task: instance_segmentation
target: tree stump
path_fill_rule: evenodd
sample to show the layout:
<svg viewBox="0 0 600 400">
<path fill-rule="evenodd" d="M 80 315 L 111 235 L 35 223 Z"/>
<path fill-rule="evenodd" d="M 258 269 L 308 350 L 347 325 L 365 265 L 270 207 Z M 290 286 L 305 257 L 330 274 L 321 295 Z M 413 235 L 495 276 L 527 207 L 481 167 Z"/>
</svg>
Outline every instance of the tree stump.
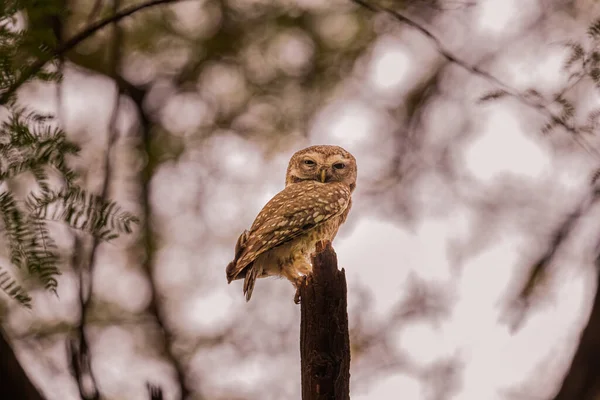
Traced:
<svg viewBox="0 0 600 400">
<path fill-rule="evenodd" d="M 582 334 L 578 348 L 574 356 L 569 370 L 566 375 L 559 391 L 554 398 L 554 400 L 593 400 L 600 399 L 600 273 L 597 278 L 598 284 L 591 314 L 587 325 Z"/>
<path fill-rule="evenodd" d="M 316 254 L 312 257 L 313 271 L 299 287 L 301 302 L 301 323 L 300 336 L 302 400 L 349 400 L 350 356 L 347 307 L 347 289 L 344 269 L 338 271 L 336 255 L 330 243 L 318 242 Z"/>
</svg>

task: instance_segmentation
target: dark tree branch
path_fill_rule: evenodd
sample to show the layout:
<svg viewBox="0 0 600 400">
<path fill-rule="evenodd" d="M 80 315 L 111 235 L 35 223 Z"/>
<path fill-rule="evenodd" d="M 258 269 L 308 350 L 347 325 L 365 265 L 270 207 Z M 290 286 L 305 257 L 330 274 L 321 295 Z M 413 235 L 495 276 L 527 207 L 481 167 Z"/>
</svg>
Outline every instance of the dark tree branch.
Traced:
<svg viewBox="0 0 600 400">
<path fill-rule="evenodd" d="M 81 316 L 77 331 L 77 337 L 70 341 L 68 350 L 70 355 L 71 366 L 72 372 L 77 382 L 81 398 L 85 400 L 98 400 L 100 395 L 94 374 L 91 365 L 91 357 L 85 329 L 93 285 L 93 270 L 97 253 L 98 239 L 93 237 L 87 265 L 78 264 L 80 268 L 80 292 Z M 120 91 L 117 86 L 115 95 L 114 104 L 108 127 L 108 142 L 105 154 L 103 183 L 100 195 L 103 199 L 107 196 L 112 173 L 110 155 L 118 134 L 116 123 L 118 116 L 120 100 Z M 121 58 L 122 31 L 118 24 L 118 20 L 113 20 L 112 61 L 111 75 L 116 76 Z M 113 0 L 113 16 L 118 13 L 120 0 Z M 85 388 L 84 380 L 89 380 L 91 388 Z M 84 268 L 87 269 L 88 278 L 87 283 L 84 278 Z M 76 240 L 77 248 L 81 241 Z"/>
<path fill-rule="evenodd" d="M 29 67 L 22 72 L 17 80 L 9 87 L 4 91 L 0 97 L 0 105 L 4 105 L 8 103 L 12 96 L 16 91 L 20 87 L 37 73 L 51 60 L 55 57 L 62 55 L 76 47 L 79 44 L 100 30 L 112 23 L 116 23 L 122 19 L 144 9 L 163 4 L 175 3 L 184 0 L 152 0 L 145 3 L 132 6 L 118 12 L 111 16 L 92 24 L 61 44 L 45 58 L 41 58 L 32 63 Z"/>
<path fill-rule="evenodd" d="M 556 255 L 560 249 L 571 236 L 573 232 L 581 221 L 587 219 L 591 218 L 591 212 L 600 198 L 600 193 L 596 192 L 595 183 L 591 190 L 593 192 L 582 200 L 563 220 L 552 233 L 550 242 L 544 251 L 536 261 L 532 264 L 533 266 L 527 273 L 527 277 L 520 289 L 513 303 L 515 305 L 511 311 L 514 315 L 510 316 L 509 325 L 513 331 L 518 330 L 524 320 L 525 315 L 530 306 L 531 301 L 536 289 L 546 276 L 551 265 L 554 262 Z"/>
<path fill-rule="evenodd" d="M 144 246 L 147 253 L 146 262 L 144 267 L 150 282 L 151 288 L 151 296 L 149 308 L 149 312 L 155 317 L 157 324 L 165 340 L 165 353 L 167 358 L 174 367 L 176 375 L 176 379 L 180 389 L 180 398 L 183 400 L 187 398 L 189 394 L 189 390 L 186 385 L 185 380 L 185 372 L 183 367 L 171 349 L 172 335 L 168 329 L 164 322 L 165 319 L 162 311 L 158 303 L 155 277 L 152 272 L 152 259 L 151 248 L 152 234 L 150 224 L 151 213 L 150 198 L 150 186 L 151 172 L 147 167 L 142 186 L 141 200 L 144 216 Z M 144 114 L 141 118 L 143 147 L 148 157 L 150 153 L 151 139 L 149 121 L 148 117 Z M 143 114 L 142 104 L 138 104 L 141 113 Z"/>
<path fill-rule="evenodd" d="M 143 238 L 143 245 L 148 253 L 144 267 L 151 289 L 151 297 L 148 311 L 153 317 L 164 339 L 164 354 L 175 370 L 176 374 L 176 380 L 181 392 L 181 399 L 185 399 L 190 392 L 185 383 L 185 371 L 183 366 L 171 349 L 172 336 L 164 321 L 164 317 L 162 311 L 158 302 L 156 284 L 152 270 L 152 233 L 150 227 L 150 221 L 152 213 L 149 200 L 150 194 L 150 181 L 152 173 L 147 163 L 146 169 L 142 175 L 142 189 L 140 197 L 140 201 L 144 217 Z M 151 141 L 151 119 L 144 107 L 143 102 L 147 92 L 147 88 L 135 86 L 117 73 L 114 77 L 121 92 L 128 96 L 135 104 L 137 108 L 140 126 L 142 151 L 146 153 L 147 157 L 150 157 Z"/>
<path fill-rule="evenodd" d="M 5 339 L 4 332 L 0 329 L 0 398 L 5 399 L 40 400 L 45 399 L 29 379 L 19 362 L 8 341 Z"/>
<path fill-rule="evenodd" d="M 66 347 L 67 359 L 69 363 L 69 369 L 71 374 L 77 383 L 79 394 L 82 399 L 99 399 L 99 393 L 94 375 L 91 369 L 91 364 L 88 344 L 85 333 L 85 325 L 87 309 L 89 298 L 92 288 L 91 275 L 90 271 L 84 272 L 83 269 L 82 258 L 84 250 L 81 239 L 75 234 L 74 249 L 72 257 L 72 266 L 79 269 L 79 300 L 81 309 L 80 320 L 74 331 L 74 336 L 67 338 Z M 61 80 L 57 86 L 56 90 L 57 112 L 59 121 L 65 122 L 62 115 L 63 101 L 63 86 Z M 62 21 L 57 24 L 60 28 L 57 33 L 57 40 L 60 47 L 62 44 Z M 64 72 L 64 58 L 62 54 L 59 57 L 59 63 L 58 67 L 62 76 Z M 62 4 L 64 8 L 68 8 L 68 0 L 64 0 Z M 85 381 L 89 382 L 90 386 L 86 388 Z"/>
<path fill-rule="evenodd" d="M 300 345 L 302 378 L 302 400 L 349 400 L 350 358 L 350 349 L 348 327 L 347 302 L 347 289 L 344 269 L 338 271 L 336 255 L 330 243 L 317 242 L 317 253 L 312 257 L 313 271 L 299 288 L 301 300 L 301 316 Z"/>
<path fill-rule="evenodd" d="M 568 371 L 563 381 L 560 389 L 553 400 L 596 400 L 600 398 L 600 271 L 600 241 L 596 247 L 596 260 L 595 260 L 597 279 L 597 284 L 595 296 L 590 316 L 587 324 L 582 333 L 579 344 Z M 600 182 L 594 182 L 595 187 L 595 191 L 589 206 L 596 203 L 600 197 L 600 192 L 597 188 Z"/>
<path fill-rule="evenodd" d="M 146 261 L 144 265 L 144 269 L 151 285 L 151 297 L 148 312 L 153 315 L 160 331 L 164 338 L 165 346 L 165 353 L 166 357 L 175 370 L 177 382 L 179 386 L 181 395 L 181 399 L 186 399 L 190 392 L 185 382 L 185 371 L 180 362 L 171 349 L 172 335 L 164 322 L 165 318 L 159 304 L 155 280 L 152 270 L 152 234 L 150 222 L 152 212 L 150 204 L 150 181 L 152 173 L 148 162 L 142 177 L 142 189 L 140 197 L 140 201 L 143 212 L 143 245 L 147 253 Z M 150 157 L 151 147 L 151 122 L 150 117 L 144 109 L 143 102 L 146 95 L 147 89 L 138 87 L 129 82 L 118 74 L 115 78 L 119 88 L 133 100 L 137 107 L 139 114 L 142 148 L 148 158 Z"/>
</svg>

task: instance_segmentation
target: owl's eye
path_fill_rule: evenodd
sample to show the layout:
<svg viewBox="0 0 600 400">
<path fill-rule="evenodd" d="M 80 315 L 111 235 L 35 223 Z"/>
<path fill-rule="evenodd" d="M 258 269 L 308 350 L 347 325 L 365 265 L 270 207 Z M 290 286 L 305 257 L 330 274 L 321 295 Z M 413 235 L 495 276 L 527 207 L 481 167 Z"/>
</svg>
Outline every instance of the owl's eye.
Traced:
<svg viewBox="0 0 600 400">
<path fill-rule="evenodd" d="M 310 166 L 312 166 L 316 164 L 315 161 L 314 161 L 310 159 L 306 159 L 305 161 L 304 159 L 304 164 Z"/>
<path fill-rule="evenodd" d="M 333 167 L 338 170 L 344 169 L 347 166 L 343 163 L 335 163 L 337 164 L 333 164 Z"/>
</svg>

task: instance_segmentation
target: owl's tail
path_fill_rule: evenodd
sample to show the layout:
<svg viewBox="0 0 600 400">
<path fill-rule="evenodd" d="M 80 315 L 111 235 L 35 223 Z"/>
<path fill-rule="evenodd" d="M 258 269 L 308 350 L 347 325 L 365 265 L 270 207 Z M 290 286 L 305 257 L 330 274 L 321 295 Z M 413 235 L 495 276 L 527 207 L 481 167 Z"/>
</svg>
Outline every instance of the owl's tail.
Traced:
<svg viewBox="0 0 600 400">
<path fill-rule="evenodd" d="M 243 292 L 246 297 L 246 301 L 249 301 L 251 297 L 257 277 L 262 274 L 262 267 L 255 263 L 251 266 L 250 266 L 246 272 L 243 288 Z"/>
<path fill-rule="evenodd" d="M 237 267 L 237 263 L 241 256 L 245 246 L 249 233 L 246 229 L 239 237 L 236 243 L 233 262 L 232 260 L 226 268 L 226 274 L 228 283 L 231 283 L 231 281 L 243 278 L 240 275 L 243 271 Z"/>
</svg>

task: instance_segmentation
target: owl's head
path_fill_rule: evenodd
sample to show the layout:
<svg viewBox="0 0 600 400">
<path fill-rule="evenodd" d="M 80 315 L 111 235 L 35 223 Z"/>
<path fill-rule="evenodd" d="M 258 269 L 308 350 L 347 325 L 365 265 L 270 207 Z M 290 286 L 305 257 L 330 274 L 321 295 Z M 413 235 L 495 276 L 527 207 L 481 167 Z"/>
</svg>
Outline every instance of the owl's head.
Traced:
<svg viewBox="0 0 600 400">
<path fill-rule="evenodd" d="M 347 184 L 352 192 L 356 186 L 357 170 L 356 159 L 348 152 L 339 146 L 327 145 L 317 145 L 306 148 L 295 153 L 291 158 L 288 167 L 286 177 L 286 186 L 293 183 L 308 180 L 313 180 L 325 183 L 332 182 L 341 182 Z"/>
</svg>

